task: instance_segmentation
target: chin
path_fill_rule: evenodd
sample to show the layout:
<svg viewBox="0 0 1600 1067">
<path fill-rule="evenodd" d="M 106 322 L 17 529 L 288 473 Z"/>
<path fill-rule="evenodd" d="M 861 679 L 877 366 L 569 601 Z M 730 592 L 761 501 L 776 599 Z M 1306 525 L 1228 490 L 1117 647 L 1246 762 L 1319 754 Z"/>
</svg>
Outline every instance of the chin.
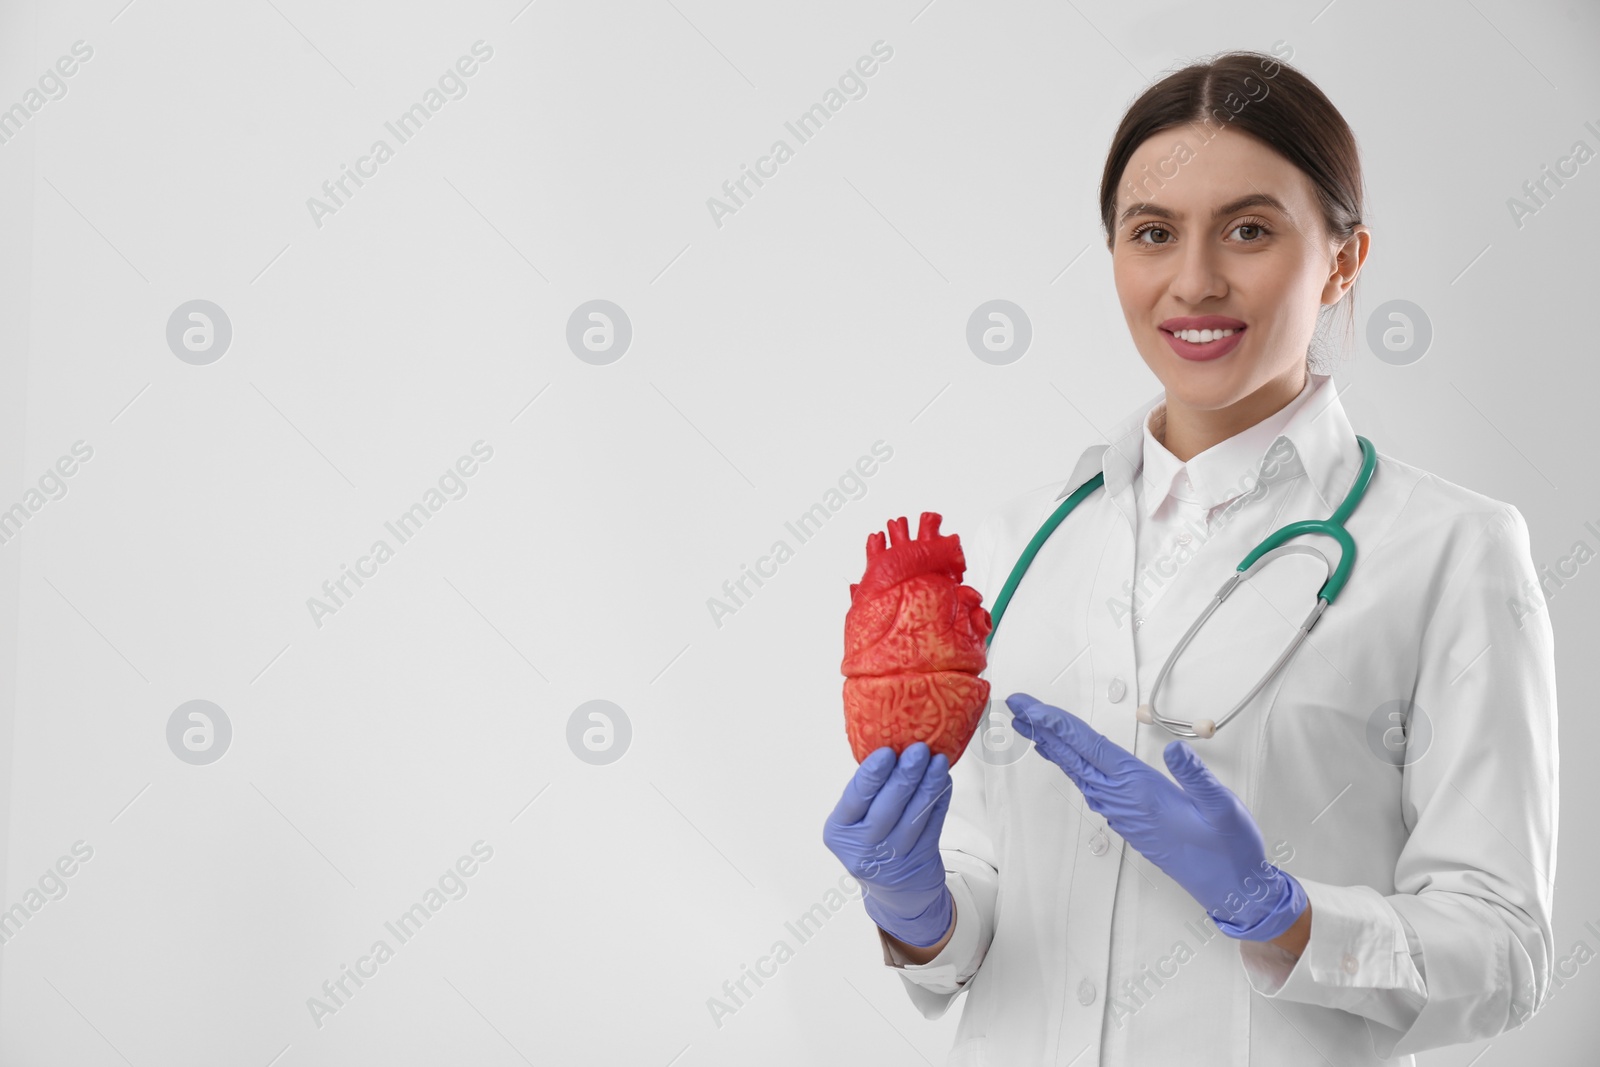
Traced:
<svg viewBox="0 0 1600 1067">
<path fill-rule="evenodd" d="M 1173 356 L 1176 366 L 1170 361 L 1162 374 L 1158 374 L 1167 393 L 1180 399 L 1188 407 L 1202 410 L 1224 407 L 1236 402 L 1242 394 L 1239 384 L 1239 371 L 1209 362 L 1192 363 Z"/>
</svg>

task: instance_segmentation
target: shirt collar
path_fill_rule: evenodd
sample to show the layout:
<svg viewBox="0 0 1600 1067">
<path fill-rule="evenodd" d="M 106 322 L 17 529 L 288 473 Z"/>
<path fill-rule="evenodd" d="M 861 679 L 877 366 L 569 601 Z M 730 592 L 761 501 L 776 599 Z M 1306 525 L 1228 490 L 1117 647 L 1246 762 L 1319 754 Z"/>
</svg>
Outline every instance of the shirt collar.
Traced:
<svg viewBox="0 0 1600 1067">
<path fill-rule="evenodd" d="M 1291 446 L 1289 459 L 1278 465 L 1278 479 L 1306 473 L 1325 513 L 1330 515 L 1352 484 L 1361 462 L 1361 453 L 1331 375 L 1311 373 L 1307 388 L 1288 406 L 1295 410 L 1269 440 L 1252 441 L 1252 450 L 1259 442 L 1261 459 L 1281 440 L 1287 440 Z M 1144 443 L 1150 415 L 1165 402 L 1164 392 L 1153 395 L 1114 426 L 1102 442 L 1085 447 L 1057 500 L 1064 499 L 1097 473 L 1103 473 L 1108 494 L 1114 496 L 1131 486 L 1133 477 L 1140 473 L 1144 460 Z M 1228 477 L 1227 464 L 1239 465 L 1231 456 L 1218 470 Z M 1229 492 L 1230 484 L 1210 489 L 1212 495 Z"/>
<path fill-rule="evenodd" d="M 1145 516 L 1153 516 L 1168 495 L 1209 512 L 1252 489 L 1262 459 L 1316 387 L 1309 374 L 1300 393 L 1282 408 L 1257 423 L 1191 457 L 1187 462 L 1181 461 L 1162 444 L 1155 432 L 1163 426 L 1166 413 L 1164 402 L 1157 405 L 1145 418 L 1142 445 L 1142 505 Z"/>
</svg>

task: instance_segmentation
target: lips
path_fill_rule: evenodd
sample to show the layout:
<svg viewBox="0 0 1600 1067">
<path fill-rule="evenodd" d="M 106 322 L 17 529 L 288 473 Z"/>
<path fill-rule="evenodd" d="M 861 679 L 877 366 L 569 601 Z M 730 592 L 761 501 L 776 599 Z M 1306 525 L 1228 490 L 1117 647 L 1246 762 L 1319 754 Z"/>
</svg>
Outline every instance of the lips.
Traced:
<svg viewBox="0 0 1600 1067">
<path fill-rule="evenodd" d="M 1235 350 L 1241 342 L 1246 329 L 1238 326 L 1229 336 L 1201 343 L 1186 341 L 1179 337 L 1172 331 L 1164 328 L 1161 330 L 1163 338 L 1174 352 L 1183 359 L 1196 362 L 1202 362 L 1217 359 Z M 1228 329 L 1228 327 L 1180 327 L 1180 329 Z"/>
</svg>

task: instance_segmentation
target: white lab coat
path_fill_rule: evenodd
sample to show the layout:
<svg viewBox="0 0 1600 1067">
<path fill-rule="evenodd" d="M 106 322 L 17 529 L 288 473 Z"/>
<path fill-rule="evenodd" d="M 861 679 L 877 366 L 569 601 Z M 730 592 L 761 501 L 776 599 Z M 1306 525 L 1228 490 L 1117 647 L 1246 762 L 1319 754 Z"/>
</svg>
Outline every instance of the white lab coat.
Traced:
<svg viewBox="0 0 1600 1067">
<path fill-rule="evenodd" d="M 968 579 L 991 608 L 1017 557 L 1060 500 L 1101 469 L 1106 481 L 1052 535 L 1021 582 L 990 648 L 991 711 L 953 771 L 954 790 L 940 845 L 958 917 L 952 940 L 930 964 L 909 966 L 884 940 L 884 955 L 925 1017 L 936 1018 L 967 993 L 949 1065 L 1411 1065 L 1415 1051 L 1489 1037 L 1520 1025 L 1542 1005 L 1551 986 L 1558 774 L 1553 637 L 1545 610 L 1525 610 L 1539 588 L 1525 523 L 1517 508 L 1447 482 L 1381 453 L 1366 496 L 1347 525 L 1358 549 L 1352 578 L 1282 674 L 1213 738 L 1188 742 L 1257 819 L 1271 860 L 1300 879 L 1312 906 L 1311 940 L 1297 962 L 1271 944 L 1230 940 L 1184 890 L 1108 828 L 1065 774 L 1012 730 L 1004 697 L 1019 690 L 1070 711 L 1165 775 L 1162 749 L 1174 736 L 1134 718 L 1168 652 L 1249 550 L 1282 524 L 1330 515 L 1360 469 L 1360 452 L 1330 378 L 1313 375 L 1310 394 L 1274 441 L 1257 490 L 1210 519 L 1207 534 L 1142 612 L 1138 658 L 1126 607 L 1135 564 L 1134 488 L 1151 399 L 1081 457 L 1067 482 L 1021 495 L 983 523 L 967 546 Z M 1163 681 L 1157 705 L 1176 718 L 1218 717 L 1255 685 L 1309 609 L 1325 574 L 1319 561 L 1294 555 L 1269 564 L 1220 608 Z M 1338 545 L 1316 535 L 1302 539 L 1338 562 Z M 1395 725 L 1406 704 L 1419 710 L 1405 734 Z"/>
</svg>

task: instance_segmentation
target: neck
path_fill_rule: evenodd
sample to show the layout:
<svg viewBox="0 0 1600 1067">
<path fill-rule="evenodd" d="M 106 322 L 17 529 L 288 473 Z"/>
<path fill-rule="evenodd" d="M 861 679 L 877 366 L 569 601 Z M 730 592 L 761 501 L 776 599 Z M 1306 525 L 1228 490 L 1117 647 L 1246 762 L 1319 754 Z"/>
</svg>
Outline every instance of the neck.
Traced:
<svg viewBox="0 0 1600 1067">
<path fill-rule="evenodd" d="M 1173 456 L 1184 463 L 1207 449 L 1266 419 L 1281 410 L 1297 397 L 1306 384 L 1308 372 L 1304 364 L 1299 364 L 1285 377 L 1273 379 L 1260 389 L 1223 409 L 1204 409 L 1189 407 L 1168 390 L 1161 414 L 1153 420 L 1152 433 Z"/>
</svg>

